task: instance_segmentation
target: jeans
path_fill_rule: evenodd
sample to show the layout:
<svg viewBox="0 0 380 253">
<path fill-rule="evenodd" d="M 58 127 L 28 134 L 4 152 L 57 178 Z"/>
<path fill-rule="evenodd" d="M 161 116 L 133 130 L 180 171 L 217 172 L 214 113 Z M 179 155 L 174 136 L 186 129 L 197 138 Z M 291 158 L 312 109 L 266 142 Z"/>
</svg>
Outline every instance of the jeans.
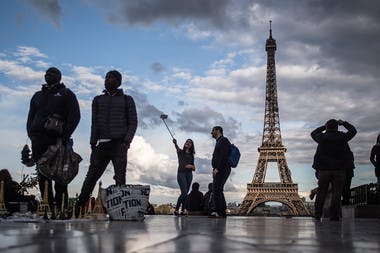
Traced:
<svg viewBox="0 0 380 253">
<path fill-rule="evenodd" d="M 89 169 L 86 175 L 79 197 L 79 205 L 84 205 L 88 200 L 92 192 L 95 187 L 97 181 L 102 175 L 106 169 L 110 161 L 112 162 L 114 169 L 114 178 L 116 185 L 124 185 L 126 181 L 127 152 L 127 146 L 120 141 L 114 140 L 109 142 L 101 143 L 96 147 L 93 148 L 90 159 L 90 164 Z"/>
<path fill-rule="evenodd" d="M 320 218 L 322 216 L 324 203 L 326 199 L 327 192 L 328 192 L 329 185 L 331 182 L 332 194 L 330 210 L 330 219 L 339 219 L 340 215 L 340 210 L 341 198 L 344 185 L 345 181 L 345 171 L 341 170 L 319 170 L 318 179 L 318 192 L 316 197 L 315 206 L 315 216 Z"/>
<path fill-rule="evenodd" d="M 186 201 L 187 199 L 187 195 L 189 191 L 193 177 L 192 171 L 188 170 L 190 171 L 181 172 L 178 172 L 177 175 L 177 181 L 179 185 L 181 192 L 180 196 L 178 198 L 176 208 L 176 210 L 177 212 L 182 204 L 182 212 L 185 208 Z"/>
</svg>

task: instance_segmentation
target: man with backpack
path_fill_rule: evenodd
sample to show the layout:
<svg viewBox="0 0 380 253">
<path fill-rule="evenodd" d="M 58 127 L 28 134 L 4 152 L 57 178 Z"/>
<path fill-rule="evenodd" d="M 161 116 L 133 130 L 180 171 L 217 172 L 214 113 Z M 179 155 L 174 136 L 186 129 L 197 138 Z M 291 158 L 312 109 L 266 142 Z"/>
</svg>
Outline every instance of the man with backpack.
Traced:
<svg viewBox="0 0 380 253">
<path fill-rule="evenodd" d="M 212 171 L 213 179 L 213 187 L 212 194 L 213 192 L 214 210 L 209 217 L 218 218 L 226 218 L 226 211 L 227 207 L 223 191 L 224 186 L 231 172 L 231 166 L 229 161 L 229 157 L 231 152 L 231 143 L 227 138 L 223 136 L 223 128 L 220 126 L 214 126 L 212 129 L 211 134 L 214 139 L 216 139 L 216 143 L 213 154 L 212 159 L 212 163 L 213 173 Z"/>
<path fill-rule="evenodd" d="M 134 100 L 131 96 L 124 94 L 123 90 L 119 88 L 122 82 L 122 76 L 117 70 L 112 70 L 107 73 L 105 79 L 105 87 L 104 94 L 96 96 L 93 100 L 92 105 L 92 118 L 90 144 L 92 149 L 89 169 L 83 184 L 75 210 L 75 216 L 78 217 L 80 211 L 88 200 L 96 184 L 97 180 L 101 177 L 110 161 L 112 162 L 114 169 L 114 178 L 116 185 L 125 185 L 126 179 L 127 153 L 137 128 L 137 114 Z"/>
<path fill-rule="evenodd" d="M 69 144 L 71 136 L 80 121 L 80 111 L 78 102 L 74 93 L 61 82 L 61 73 L 59 69 L 52 67 L 46 71 L 45 78 L 46 84 L 43 84 L 41 90 L 36 92 L 31 99 L 27 122 L 27 132 L 32 144 L 32 155 L 33 159 L 36 164 L 47 150 L 49 146 L 57 144 L 57 140 L 61 139 L 63 145 Z M 57 207 L 62 207 L 62 200 L 66 209 L 68 204 L 68 196 L 67 185 L 61 184 L 55 181 L 55 196 L 53 198 L 52 181 L 38 171 L 38 179 L 41 196 L 44 196 L 45 188 L 45 182 L 48 181 L 48 200 L 51 210 L 55 210 L 53 204 L 55 200 Z M 61 200 L 64 193 L 65 199 Z"/>
</svg>

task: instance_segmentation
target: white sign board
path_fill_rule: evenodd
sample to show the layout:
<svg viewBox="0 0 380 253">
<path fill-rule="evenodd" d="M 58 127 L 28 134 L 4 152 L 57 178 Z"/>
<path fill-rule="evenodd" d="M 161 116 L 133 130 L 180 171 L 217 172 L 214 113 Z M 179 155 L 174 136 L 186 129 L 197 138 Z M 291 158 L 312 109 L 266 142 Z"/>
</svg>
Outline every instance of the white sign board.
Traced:
<svg viewBox="0 0 380 253">
<path fill-rule="evenodd" d="M 103 204 L 107 211 L 109 215 L 111 220 L 140 220 L 144 219 L 144 213 L 146 213 L 149 201 L 150 187 L 149 185 L 124 185 L 120 186 L 112 185 L 104 189 L 101 189 L 101 193 Z"/>
</svg>

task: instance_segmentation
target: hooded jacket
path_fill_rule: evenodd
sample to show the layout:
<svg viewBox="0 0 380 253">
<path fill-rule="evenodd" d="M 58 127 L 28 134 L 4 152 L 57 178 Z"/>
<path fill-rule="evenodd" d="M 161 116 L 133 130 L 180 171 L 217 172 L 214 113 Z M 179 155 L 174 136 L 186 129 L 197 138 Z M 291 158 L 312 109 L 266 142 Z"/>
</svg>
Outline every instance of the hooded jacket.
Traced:
<svg viewBox="0 0 380 253">
<path fill-rule="evenodd" d="M 313 168 L 317 170 L 348 170 L 354 168 L 354 159 L 353 154 L 350 149 L 348 143 L 356 134 L 356 128 L 347 122 L 344 122 L 343 125 L 348 131 L 346 133 L 336 130 L 326 130 L 325 126 L 319 127 L 312 132 L 311 136 L 318 144 L 317 150 L 314 159 Z"/>
<path fill-rule="evenodd" d="M 47 132 L 44 126 L 49 115 L 56 114 L 60 115 L 64 121 L 62 137 L 65 140 L 71 137 L 80 120 L 80 111 L 78 102 L 75 94 L 62 83 L 60 83 L 52 86 L 43 85 L 41 90 L 34 94 L 30 102 L 27 124 L 27 129 L 28 135 L 32 140 L 46 134 Z"/>
</svg>

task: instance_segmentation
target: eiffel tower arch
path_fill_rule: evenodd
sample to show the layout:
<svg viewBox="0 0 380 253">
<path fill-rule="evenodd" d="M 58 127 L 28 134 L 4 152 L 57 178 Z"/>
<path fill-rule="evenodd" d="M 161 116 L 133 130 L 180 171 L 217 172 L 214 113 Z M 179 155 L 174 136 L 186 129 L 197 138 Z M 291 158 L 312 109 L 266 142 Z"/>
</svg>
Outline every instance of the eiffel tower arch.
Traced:
<svg viewBox="0 0 380 253">
<path fill-rule="evenodd" d="M 261 147 L 258 148 L 259 156 L 256 168 L 252 182 L 247 185 L 247 193 L 237 212 L 241 215 L 249 215 L 259 205 L 265 202 L 279 202 L 288 206 L 293 216 L 305 216 L 311 214 L 301 199 L 298 193 L 298 185 L 292 181 L 291 172 L 287 164 L 285 156 L 286 149 L 282 142 L 280 126 L 278 100 L 276 78 L 275 62 L 276 40 L 272 37 L 271 20 L 270 22 L 270 32 L 269 37 L 266 42 L 267 62 L 266 87 L 266 93 L 265 106 L 263 134 Z M 267 167 L 269 162 L 273 162 L 277 163 L 278 171 L 280 178 L 280 182 L 265 182 Z"/>
</svg>

